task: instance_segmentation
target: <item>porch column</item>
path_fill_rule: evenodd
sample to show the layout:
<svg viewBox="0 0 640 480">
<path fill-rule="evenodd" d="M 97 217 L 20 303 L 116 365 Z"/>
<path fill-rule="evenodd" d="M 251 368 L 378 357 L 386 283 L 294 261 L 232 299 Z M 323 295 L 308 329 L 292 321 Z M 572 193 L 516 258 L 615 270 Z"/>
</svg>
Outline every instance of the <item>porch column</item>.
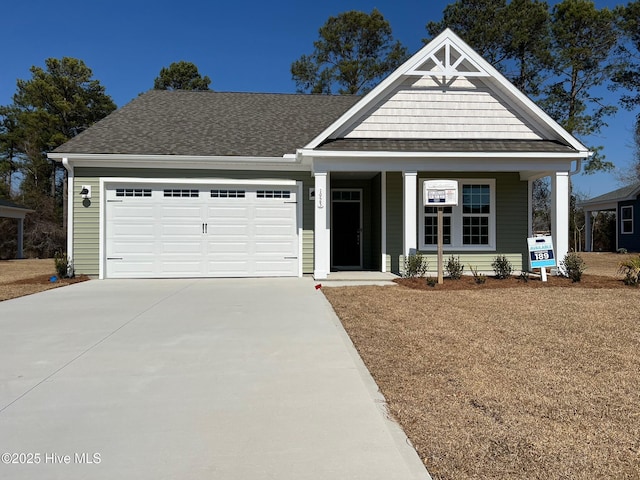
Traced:
<svg viewBox="0 0 640 480">
<path fill-rule="evenodd" d="M 315 180 L 314 237 L 314 275 L 315 279 L 326 279 L 330 269 L 330 238 L 329 221 L 328 202 L 329 198 L 327 186 L 327 172 L 316 172 L 314 175 Z"/>
<path fill-rule="evenodd" d="M 585 239 L 584 252 L 590 252 L 591 250 L 592 233 L 591 229 L 592 221 L 592 212 L 586 210 L 584 211 L 585 219 Z"/>
<path fill-rule="evenodd" d="M 24 217 L 17 219 L 18 223 L 17 228 L 17 258 L 20 259 L 24 258 L 23 251 L 24 221 Z"/>
<path fill-rule="evenodd" d="M 404 230 L 403 241 L 403 254 L 406 256 L 417 251 L 417 172 L 403 172 L 404 193 L 403 194 L 403 226 Z"/>
<path fill-rule="evenodd" d="M 386 190 L 387 174 L 384 170 L 381 174 L 381 272 L 387 272 L 387 188 Z"/>
<path fill-rule="evenodd" d="M 533 237 L 533 184 L 534 180 L 528 180 L 528 197 L 527 202 L 528 204 L 527 208 L 528 224 L 528 237 Z"/>
<path fill-rule="evenodd" d="M 551 178 L 552 202 L 552 233 L 554 244 L 554 248 L 559 271 L 562 272 L 560 264 L 569 250 L 569 177 L 568 172 L 556 172 Z"/>
</svg>

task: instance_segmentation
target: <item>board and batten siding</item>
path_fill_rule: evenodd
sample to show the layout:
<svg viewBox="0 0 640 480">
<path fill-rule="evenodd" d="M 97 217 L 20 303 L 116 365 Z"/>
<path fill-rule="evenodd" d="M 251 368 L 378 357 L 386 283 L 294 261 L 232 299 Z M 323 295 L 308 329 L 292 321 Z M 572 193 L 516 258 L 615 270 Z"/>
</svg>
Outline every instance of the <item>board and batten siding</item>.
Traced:
<svg viewBox="0 0 640 480">
<path fill-rule="evenodd" d="M 230 179 L 237 180 L 264 179 L 285 179 L 303 182 L 302 196 L 303 206 L 302 244 L 303 266 L 303 274 L 313 273 L 313 252 L 314 202 L 309 200 L 309 188 L 313 187 L 313 179 L 309 173 L 299 172 L 275 172 L 200 170 L 156 169 L 98 168 L 76 167 L 74 171 L 74 190 L 73 194 L 74 224 L 73 235 L 74 243 L 73 260 L 76 273 L 97 276 L 99 272 L 99 227 L 100 215 L 99 211 L 100 201 L 100 178 L 116 177 L 139 178 L 143 183 L 145 178 L 166 178 L 168 183 L 172 180 Z M 80 193 L 82 185 L 92 185 L 92 197 L 89 202 L 83 203 Z"/>
<path fill-rule="evenodd" d="M 466 79 L 462 77 L 456 78 L 451 85 L 443 86 L 437 83 L 430 77 L 423 77 L 418 79 L 412 78 L 406 80 L 392 91 L 386 99 L 379 103 L 358 122 L 343 133 L 346 138 L 394 138 L 403 139 L 420 138 L 443 139 L 526 139 L 536 140 L 542 138 L 536 131 L 518 112 L 488 89 L 479 78 Z"/>
<path fill-rule="evenodd" d="M 482 272 L 492 272 L 491 264 L 497 255 L 506 255 L 515 270 L 528 269 L 527 237 L 528 231 L 528 208 L 527 204 L 528 186 L 526 181 L 521 181 L 518 173 L 502 173 L 468 174 L 457 172 L 431 174 L 427 172 L 418 172 L 418 188 L 422 188 L 422 180 L 443 178 L 448 179 L 476 179 L 480 178 L 495 179 L 496 223 L 496 252 L 480 252 L 449 250 L 445 248 L 444 253 L 445 259 L 452 255 L 459 258 L 466 272 L 470 272 L 470 265 Z M 387 249 L 389 257 L 388 267 L 390 272 L 401 273 L 404 266 L 404 258 L 402 250 L 402 173 L 387 173 Z M 423 253 L 429 264 L 429 273 L 437 272 L 437 255 L 432 251 Z M 418 205 L 418 215 L 422 210 L 422 206 Z M 418 230 L 418 235 L 423 234 Z"/>
</svg>

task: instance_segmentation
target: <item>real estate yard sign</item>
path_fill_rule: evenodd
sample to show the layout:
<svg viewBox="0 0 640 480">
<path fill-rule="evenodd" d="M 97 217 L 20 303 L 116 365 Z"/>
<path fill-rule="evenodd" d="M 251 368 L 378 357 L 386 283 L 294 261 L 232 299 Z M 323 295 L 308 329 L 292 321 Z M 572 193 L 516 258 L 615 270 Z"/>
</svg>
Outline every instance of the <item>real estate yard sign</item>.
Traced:
<svg viewBox="0 0 640 480">
<path fill-rule="evenodd" d="M 437 234 L 438 284 L 443 284 L 443 225 L 443 206 L 458 206 L 458 182 L 454 180 L 433 180 L 424 182 L 424 186 L 423 197 L 425 206 L 437 207 Z"/>
<path fill-rule="evenodd" d="M 539 237 L 531 237 L 527 239 L 530 265 L 531 269 L 540 268 L 541 272 L 542 280 L 546 282 L 546 267 L 552 267 L 556 266 L 556 262 L 553 249 L 552 236 L 541 236 Z"/>
</svg>

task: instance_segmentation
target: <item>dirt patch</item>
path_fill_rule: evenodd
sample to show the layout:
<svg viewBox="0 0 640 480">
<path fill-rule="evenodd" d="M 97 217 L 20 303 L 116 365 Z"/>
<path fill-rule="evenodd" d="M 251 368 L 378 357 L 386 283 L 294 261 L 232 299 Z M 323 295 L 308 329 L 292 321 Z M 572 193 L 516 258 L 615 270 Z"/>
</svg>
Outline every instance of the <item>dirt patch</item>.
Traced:
<svg viewBox="0 0 640 480">
<path fill-rule="evenodd" d="M 18 260 L 0 261 L 0 301 L 11 299 L 88 280 L 90 278 L 84 275 L 80 275 L 70 279 L 56 279 L 52 282 L 52 277 L 57 277 L 55 271 L 55 267 L 53 259 L 26 259 Z"/>
<path fill-rule="evenodd" d="M 636 478 L 640 468 L 640 390 L 640 324 L 638 320 L 640 289 L 625 287 L 607 288 L 549 284 L 543 289 L 516 283 L 507 290 L 500 288 L 453 290 L 419 290 L 401 287 L 342 287 L 323 290 L 387 400 L 390 413 L 400 422 L 434 479 L 575 478 Z"/>
<path fill-rule="evenodd" d="M 637 257 L 639 254 L 624 254 L 610 253 L 604 252 L 602 253 L 590 252 L 580 253 L 580 255 L 584 260 L 587 266 L 586 273 L 593 275 L 621 277 L 618 273 L 619 263 L 633 257 Z"/>
</svg>

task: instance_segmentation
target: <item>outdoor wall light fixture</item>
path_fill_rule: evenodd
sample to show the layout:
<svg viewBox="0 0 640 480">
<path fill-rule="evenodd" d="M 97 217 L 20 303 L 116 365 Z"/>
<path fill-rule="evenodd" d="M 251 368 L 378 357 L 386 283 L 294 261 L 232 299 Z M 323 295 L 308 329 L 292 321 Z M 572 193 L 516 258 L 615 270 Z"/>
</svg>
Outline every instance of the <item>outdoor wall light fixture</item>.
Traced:
<svg viewBox="0 0 640 480">
<path fill-rule="evenodd" d="M 80 194 L 83 199 L 87 199 L 91 198 L 91 186 L 89 185 L 83 185 L 81 189 Z"/>
</svg>

